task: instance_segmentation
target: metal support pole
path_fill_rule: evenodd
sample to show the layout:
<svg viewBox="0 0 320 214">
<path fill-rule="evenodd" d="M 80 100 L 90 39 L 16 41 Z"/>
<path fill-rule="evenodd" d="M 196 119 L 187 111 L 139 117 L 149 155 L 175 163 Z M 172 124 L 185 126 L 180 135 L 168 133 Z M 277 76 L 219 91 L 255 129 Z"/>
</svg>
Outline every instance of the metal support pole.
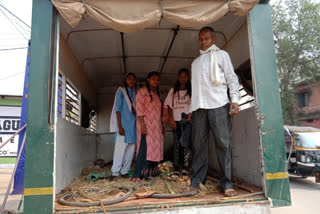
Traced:
<svg viewBox="0 0 320 214">
<path fill-rule="evenodd" d="M 167 53 L 165 57 L 164 55 L 164 60 L 161 67 L 160 72 L 161 73 L 165 65 L 170 52 L 173 45 L 176 37 L 178 33 L 180 27 L 179 25 L 172 31 L 174 31 L 174 35 L 173 36 L 169 47 Z"/>
<path fill-rule="evenodd" d="M 22 131 L 27 125 L 26 123 L 23 127 L 22 127 L 14 134 L 6 141 L 0 146 L 0 149 L 4 147 L 7 143 L 9 143 L 11 139 L 12 139 Z"/>
<path fill-rule="evenodd" d="M 52 109 L 54 98 L 53 96 L 54 92 L 54 80 L 55 82 L 54 74 L 55 56 L 56 40 L 56 33 L 57 15 L 57 11 L 55 7 L 53 7 L 52 10 L 52 18 L 51 29 L 50 48 L 50 62 L 49 69 L 48 88 L 48 105 L 49 109 L 48 114 L 48 124 L 51 125 L 53 124 Z"/>
<path fill-rule="evenodd" d="M 125 52 L 124 37 L 124 33 L 122 32 L 120 32 L 121 37 L 122 51 L 122 55 L 124 70 L 124 74 L 128 73 L 127 72 L 126 65 L 126 57 Z"/>
</svg>

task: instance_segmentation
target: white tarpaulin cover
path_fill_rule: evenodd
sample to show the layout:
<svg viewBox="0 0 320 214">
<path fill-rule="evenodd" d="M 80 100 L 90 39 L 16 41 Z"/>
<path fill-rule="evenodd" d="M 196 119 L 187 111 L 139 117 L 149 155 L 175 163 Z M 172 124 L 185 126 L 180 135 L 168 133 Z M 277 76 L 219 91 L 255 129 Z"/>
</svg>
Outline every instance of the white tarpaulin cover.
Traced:
<svg viewBox="0 0 320 214">
<path fill-rule="evenodd" d="M 252 8 L 260 1 L 258 0 L 175 0 L 52 0 L 52 2 L 59 12 L 69 24 L 73 27 L 79 24 L 85 13 L 87 13 L 91 18 L 105 26 L 112 28 L 118 31 L 127 33 L 131 32 L 135 32 L 159 23 L 162 18 L 170 23 L 179 25 L 183 27 L 200 27 L 211 23 L 218 20 L 229 12 L 235 15 L 242 16 L 247 15 Z"/>
</svg>

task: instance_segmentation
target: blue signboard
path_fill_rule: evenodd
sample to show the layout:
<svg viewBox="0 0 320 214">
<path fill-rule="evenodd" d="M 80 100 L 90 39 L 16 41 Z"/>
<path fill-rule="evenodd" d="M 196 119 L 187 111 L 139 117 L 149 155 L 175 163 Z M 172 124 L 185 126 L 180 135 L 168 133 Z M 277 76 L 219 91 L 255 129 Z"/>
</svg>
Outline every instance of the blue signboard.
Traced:
<svg viewBox="0 0 320 214">
<path fill-rule="evenodd" d="M 21 112 L 20 127 L 23 127 L 27 122 L 27 113 L 28 93 L 29 82 L 28 79 L 29 74 L 30 56 L 30 40 L 28 49 L 26 67 L 24 83 L 24 88 L 22 102 Z M 14 177 L 14 183 L 13 192 L 10 194 L 23 194 L 24 192 L 24 173 L 25 153 L 25 148 L 21 148 L 23 149 L 21 155 Z M 22 141 L 26 132 L 26 128 L 24 130 L 20 132 L 19 137 L 18 151 L 20 151 L 21 145 L 22 145 Z"/>
</svg>

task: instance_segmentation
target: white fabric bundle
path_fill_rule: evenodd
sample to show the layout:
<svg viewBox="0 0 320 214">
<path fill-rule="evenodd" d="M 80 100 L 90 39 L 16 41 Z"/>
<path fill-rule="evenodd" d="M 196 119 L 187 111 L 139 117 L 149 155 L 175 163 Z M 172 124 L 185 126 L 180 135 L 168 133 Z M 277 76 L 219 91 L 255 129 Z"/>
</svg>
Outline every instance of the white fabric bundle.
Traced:
<svg viewBox="0 0 320 214">
<path fill-rule="evenodd" d="M 206 50 L 204 51 L 200 50 L 200 55 L 210 52 L 210 61 L 211 75 L 211 79 L 212 83 L 216 86 L 222 85 L 221 78 L 218 72 L 219 67 L 218 66 L 218 62 L 216 54 L 216 50 L 217 51 L 221 50 L 214 44 Z"/>
</svg>

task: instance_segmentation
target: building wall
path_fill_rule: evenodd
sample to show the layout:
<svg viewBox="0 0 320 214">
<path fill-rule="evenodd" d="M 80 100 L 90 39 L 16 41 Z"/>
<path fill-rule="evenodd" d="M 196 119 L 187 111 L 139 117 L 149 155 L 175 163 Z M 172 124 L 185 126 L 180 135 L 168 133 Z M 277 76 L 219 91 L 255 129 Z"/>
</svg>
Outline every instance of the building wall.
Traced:
<svg viewBox="0 0 320 214">
<path fill-rule="evenodd" d="M 302 107 L 297 106 L 297 111 L 299 120 L 301 124 L 299 125 L 315 127 L 316 128 L 320 128 L 320 80 L 315 83 L 306 85 L 302 85 L 298 86 L 297 93 L 297 97 L 299 93 L 309 93 L 310 95 L 309 101 L 307 105 L 308 106 Z"/>
<path fill-rule="evenodd" d="M 303 126 L 308 126 L 318 128 L 320 128 L 320 118 L 315 118 L 317 119 L 313 119 L 312 118 L 312 122 L 310 122 L 311 120 L 300 120 L 300 125 Z"/>
</svg>

